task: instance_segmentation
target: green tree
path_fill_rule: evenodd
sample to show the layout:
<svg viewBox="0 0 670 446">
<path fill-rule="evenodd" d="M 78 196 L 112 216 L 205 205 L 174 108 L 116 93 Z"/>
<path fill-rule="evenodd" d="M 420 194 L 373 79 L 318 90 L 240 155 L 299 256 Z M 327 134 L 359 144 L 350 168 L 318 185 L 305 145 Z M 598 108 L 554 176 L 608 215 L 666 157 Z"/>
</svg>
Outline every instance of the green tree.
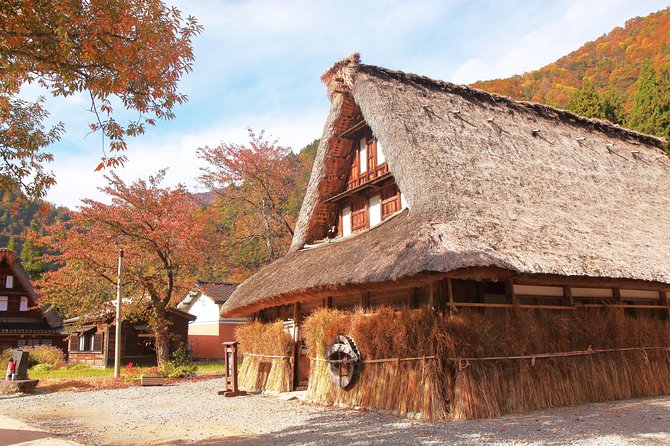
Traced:
<svg viewBox="0 0 670 446">
<path fill-rule="evenodd" d="M 14 237 L 10 237 L 8 242 L 7 244 L 7 248 L 15 251 L 16 249 L 15 244 L 16 246 Z"/>
<path fill-rule="evenodd" d="M 624 111 L 622 102 L 619 95 L 615 89 L 610 86 L 602 97 L 603 118 L 615 124 L 622 124 L 624 121 Z"/>
<path fill-rule="evenodd" d="M 577 114 L 588 117 L 604 119 L 605 117 L 603 102 L 590 79 L 584 79 L 580 88 L 571 98 L 568 104 L 568 109 Z"/>
<path fill-rule="evenodd" d="M 109 0 L 101 1 L 79 0 L 5 0 L 0 3 L 0 159 L 0 188 L 12 190 L 19 186 L 32 198 L 42 197 L 46 189 L 54 183 L 53 175 L 44 171 L 44 163 L 51 161 L 51 155 L 43 152 L 43 148 L 60 137 L 62 126 L 46 131 L 42 124 L 47 114 L 41 103 L 20 102 L 18 95 L 24 84 L 37 83 L 54 95 L 64 97 L 84 92 L 90 103 L 92 117 L 91 130 L 101 132 L 103 136 L 103 156 L 98 168 L 121 165 L 125 160 L 126 138 L 142 134 L 146 125 L 153 125 L 156 119 L 173 119 L 175 107 L 187 99 L 178 90 L 178 84 L 183 75 L 190 71 L 194 57 L 190 41 L 203 30 L 194 17 L 183 18 L 179 10 L 168 6 L 160 0 Z M 118 102 L 123 109 L 137 112 L 136 117 L 128 122 L 118 122 L 114 116 L 111 102 Z"/>
<path fill-rule="evenodd" d="M 641 70 L 641 75 L 637 82 L 637 87 L 633 99 L 633 106 L 627 121 L 627 125 L 638 131 L 664 137 L 670 139 L 670 70 L 664 68 L 657 72 L 651 64 L 647 62 Z"/>
<path fill-rule="evenodd" d="M 47 270 L 45 264 L 42 260 L 43 252 L 40 248 L 36 246 L 34 241 L 38 228 L 38 224 L 34 220 L 30 222 L 30 227 L 26 232 L 26 234 L 20 257 L 23 268 L 33 280 L 39 279 L 42 274 Z"/>
</svg>

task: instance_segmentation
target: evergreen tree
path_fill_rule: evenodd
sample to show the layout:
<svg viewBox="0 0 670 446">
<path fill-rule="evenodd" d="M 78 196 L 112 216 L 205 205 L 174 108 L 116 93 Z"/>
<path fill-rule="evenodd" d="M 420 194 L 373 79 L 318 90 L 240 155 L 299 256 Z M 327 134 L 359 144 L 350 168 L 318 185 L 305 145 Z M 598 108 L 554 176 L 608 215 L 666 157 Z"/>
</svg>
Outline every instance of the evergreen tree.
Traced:
<svg viewBox="0 0 670 446">
<path fill-rule="evenodd" d="M 637 85 L 636 91 L 633 97 L 633 105 L 626 124 L 633 129 L 646 133 L 655 133 L 659 110 L 659 101 L 661 94 L 661 89 L 658 80 L 656 71 L 650 63 L 646 63 L 641 69 Z"/>
<path fill-rule="evenodd" d="M 25 240 L 22 248 L 20 257 L 23 268 L 32 279 L 38 279 L 46 270 L 45 264 L 41 260 L 43 253 L 41 249 L 35 246 L 34 239 L 36 232 L 38 228 L 38 224 L 33 220 L 30 224 L 30 228 L 26 232 Z"/>
<path fill-rule="evenodd" d="M 16 250 L 15 241 L 14 237 L 10 237 L 8 242 L 7 244 L 7 248 L 15 251 Z"/>
<path fill-rule="evenodd" d="M 603 118 L 615 124 L 622 124 L 624 121 L 624 111 L 622 102 L 618 93 L 612 86 L 609 86 L 602 99 Z"/>
<path fill-rule="evenodd" d="M 571 98 L 568 104 L 568 109 L 579 115 L 595 118 L 606 119 L 603 104 L 603 102 L 590 79 L 584 79 L 580 88 Z"/>
</svg>

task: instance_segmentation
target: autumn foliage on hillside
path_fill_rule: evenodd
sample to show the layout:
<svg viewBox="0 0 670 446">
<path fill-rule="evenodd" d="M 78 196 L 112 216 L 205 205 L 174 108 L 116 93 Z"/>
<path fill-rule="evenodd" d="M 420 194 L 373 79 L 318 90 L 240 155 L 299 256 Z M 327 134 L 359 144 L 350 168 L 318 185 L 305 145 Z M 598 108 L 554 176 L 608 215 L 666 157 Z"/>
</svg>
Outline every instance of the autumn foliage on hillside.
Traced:
<svg viewBox="0 0 670 446">
<path fill-rule="evenodd" d="M 649 91 L 649 68 L 653 68 L 658 88 L 654 94 L 661 103 L 668 102 L 662 97 L 667 94 L 667 71 L 670 67 L 670 7 L 642 18 L 629 19 L 623 28 L 618 27 L 593 42 L 588 42 L 577 50 L 538 70 L 508 78 L 476 82 L 471 86 L 491 92 L 568 109 L 587 116 L 618 121 L 637 130 L 667 136 L 667 128 L 660 129 L 647 123 L 640 125 L 638 118 L 631 118 L 640 102 L 639 92 L 645 88 Z M 597 93 L 601 105 L 576 105 L 575 95 L 582 93 L 580 100 L 593 93 L 589 89 Z M 609 100 L 614 107 L 619 107 L 618 115 L 613 119 L 602 112 L 603 103 Z M 660 115 L 665 112 L 662 103 L 657 111 Z M 647 82 L 646 86 L 641 86 L 641 82 Z M 585 79 L 589 84 L 584 87 Z M 644 81 L 645 69 L 647 77 Z"/>
</svg>

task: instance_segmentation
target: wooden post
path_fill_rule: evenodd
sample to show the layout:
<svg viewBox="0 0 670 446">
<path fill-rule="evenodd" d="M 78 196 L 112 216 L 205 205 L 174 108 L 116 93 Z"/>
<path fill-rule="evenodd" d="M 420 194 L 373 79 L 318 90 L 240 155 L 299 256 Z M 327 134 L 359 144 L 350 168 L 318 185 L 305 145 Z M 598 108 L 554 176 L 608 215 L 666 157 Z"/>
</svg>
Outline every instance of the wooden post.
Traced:
<svg viewBox="0 0 670 446">
<path fill-rule="evenodd" d="M 369 308 L 370 306 L 370 292 L 364 290 L 361 294 L 361 307 L 365 310 Z"/>
<path fill-rule="evenodd" d="M 617 304 L 621 304 L 621 292 L 619 288 L 613 288 L 612 293 L 613 291 L 613 296 Z"/>
<path fill-rule="evenodd" d="M 663 304 L 664 305 L 667 307 L 668 307 L 670 303 L 669 304 L 668 292 L 666 291 L 660 291 L 660 297 Z M 670 318 L 670 308 L 666 308 L 667 313 L 669 320 Z"/>
<path fill-rule="evenodd" d="M 411 309 L 416 308 L 417 304 L 417 296 L 418 292 L 416 287 L 410 287 L 407 291 L 407 307 Z"/>
<path fill-rule="evenodd" d="M 509 279 L 505 281 L 505 289 L 507 301 L 507 303 L 511 304 L 516 305 L 518 304 L 518 300 L 515 293 L 514 288 L 513 279 Z"/>
<path fill-rule="evenodd" d="M 233 341 L 234 342 L 224 342 L 224 360 L 226 389 L 218 392 L 218 394 L 227 397 L 232 397 L 245 395 L 248 393 L 238 389 L 238 353 L 237 351 L 238 343 Z"/>
<path fill-rule="evenodd" d="M 454 311 L 455 309 L 453 291 L 452 281 L 450 277 L 446 279 L 447 285 L 447 291 L 448 303 L 449 311 Z"/>
<path fill-rule="evenodd" d="M 297 390 L 299 383 L 299 363 L 301 346 L 300 329 L 300 303 L 295 303 L 293 310 L 294 332 L 293 360 L 293 390 Z"/>
<path fill-rule="evenodd" d="M 327 296 L 325 300 L 325 307 L 330 309 L 331 308 L 333 307 L 333 300 L 332 296 Z"/>
<path fill-rule="evenodd" d="M 480 303 L 484 303 L 484 297 L 483 282 L 479 281 L 476 282 L 477 302 Z"/>
<path fill-rule="evenodd" d="M 565 299 L 567 299 L 571 307 L 574 307 L 574 301 L 571 288 L 569 285 L 567 285 L 563 287 L 564 300 Z"/>
</svg>

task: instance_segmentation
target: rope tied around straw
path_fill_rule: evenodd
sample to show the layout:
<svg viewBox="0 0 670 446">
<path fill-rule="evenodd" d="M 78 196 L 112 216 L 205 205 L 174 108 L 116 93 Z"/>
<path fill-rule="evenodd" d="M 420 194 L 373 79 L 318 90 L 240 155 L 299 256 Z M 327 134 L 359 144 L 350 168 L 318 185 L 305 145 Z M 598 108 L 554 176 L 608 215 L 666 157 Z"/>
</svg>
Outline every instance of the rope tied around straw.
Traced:
<svg viewBox="0 0 670 446">
<path fill-rule="evenodd" d="M 531 365 L 534 366 L 537 359 L 580 356 L 590 355 L 602 353 L 632 351 L 640 351 L 647 364 L 649 361 L 647 350 L 666 350 L 670 355 L 670 347 L 635 347 L 604 349 L 594 349 L 590 346 L 585 350 L 564 352 L 546 353 L 525 355 L 507 356 L 481 357 L 460 357 L 446 358 L 447 361 L 457 362 L 459 371 L 469 367 L 471 361 L 521 360 L 526 359 L 531 359 Z M 424 361 L 430 359 L 437 359 L 437 356 L 423 356 L 421 357 L 399 358 L 385 358 L 366 360 L 361 363 L 368 364 L 390 362 L 413 361 Z M 308 357 L 312 361 L 328 362 L 327 358 L 315 357 Z M 255 355 L 259 357 L 265 355 Z"/>
<path fill-rule="evenodd" d="M 421 356 L 423 357 L 401 358 L 386 358 L 367 360 L 362 360 L 362 364 L 380 363 L 389 362 L 412 361 L 424 360 L 429 359 L 436 359 L 436 356 Z M 315 357 L 309 357 L 310 361 L 324 362 L 328 362 L 327 358 Z"/>
<path fill-rule="evenodd" d="M 623 348 L 601 349 L 593 349 L 590 345 L 587 350 L 565 352 L 547 353 L 527 355 L 509 356 L 481 357 L 457 358 L 447 358 L 448 361 L 458 362 L 459 371 L 469 366 L 470 361 L 485 361 L 508 360 L 515 360 L 530 359 L 533 367 L 537 359 L 560 357 L 568 357 L 590 355 L 601 353 L 632 351 L 640 351 L 647 364 L 649 362 L 647 350 L 664 350 L 670 353 L 670 347 L 631 347 Z"/>
<path fill-rule="evenodd" d="M 276 355 L 269 355 L 259 354 L 249 353 L 245 353 L 244 356 L 248 356 L 264 358 L 271 358 L 286 359 L 290 359 L 291 357 L 292 356 Z"/>
</svg>

